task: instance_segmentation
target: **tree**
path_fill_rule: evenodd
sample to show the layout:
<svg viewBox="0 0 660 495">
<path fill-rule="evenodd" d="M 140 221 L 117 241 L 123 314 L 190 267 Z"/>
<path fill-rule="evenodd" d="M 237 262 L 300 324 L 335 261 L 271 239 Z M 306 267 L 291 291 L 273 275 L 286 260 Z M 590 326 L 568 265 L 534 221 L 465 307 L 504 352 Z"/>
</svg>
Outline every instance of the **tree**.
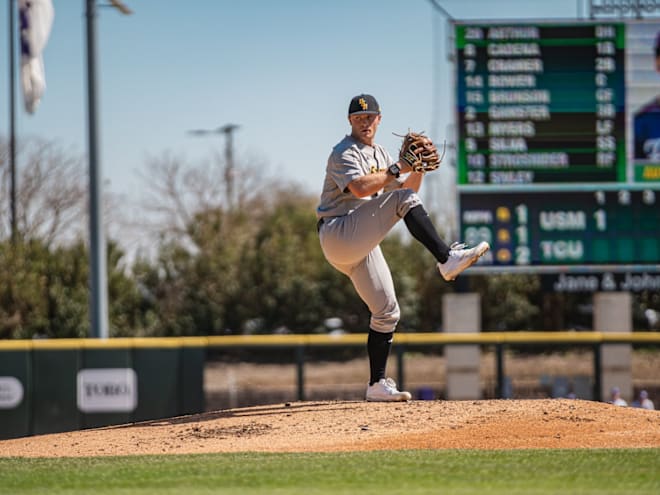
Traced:
<svg viewBox="0 0 660 495">
<path fill-rule="evenodd" d="M 228 302 L 239 289 L 240 262 L 249 241 L 258 227 L 258 220 L 266 205 L 261 194 L 265 186 L 275 187 L 260 175 L 260 169 L 243 165 L 236 184 L 239 194 L 238 207 L 233 210 L 225 195 L 224 178 L 221 167 L 212 167 L 207 162 L 191 166 L 180 158 L 166 152 L 161 157 L 148 159 L 149 176 L 146 184 L 147 194 L 141 205 L 147 214 L 142 222 L 146 230 L 151 231 L 158 240 L 153 267 L 145 257 L 133 269 L 139 286 L 143 288 L 156 303 L 159 324 L 150 331 L 168 335 L 215 334 L 227 331 L 229 306 Z"/>
<path fill-rule="evenodd" d="M 71 152 L 64 150 L 54 142 L 35 138 L 26 140 L 19 143 L 17 154 L 18 171 L 16 196 L 17 226 L 19 237 L 27 240 L 38 239 L 48 246 L 80 238 L 86 225 L 86 188 L 82 157 Z M 0 148 L 0 197 L 9 198 L 10 172 L 7 159 L 7 147 L 4 143 Z M 0 238 L 7 238 L 11 235 L 10 228 L 10 209 L 2 207 L 0 211 Z"/>
<path fill-rule="evenodd" d="M 0 296 L 0 338 L 65 337 L 87 337 L 89 333 L 89 260 L 85 242 L 87 227 L 87 186 L 82 157 L 63 149 L 55 143 L 39 139 L 29 139 L 20 143 L 17 157 L 20 164 L 17 185 L 18 236 L 16 242 L 10 242 L 9 208 L 0 208 Z M 122 262 L 124 254 L 116 243 L 110 242 L 108 249 L 108 275 L 110 302 L 110 332 L 112 336 L 139 333 L 144 325 L 148 324 L 149 309 Z M 9 170 L 7 164 L 6 146 L 0 146 L 0 169 L 2 198 L 8 198 Z"/>
<path fill-rule="evenodd" d="M 37 337 L 60 338 L 89 337 L 89 292 L 88 288 L 89 270 L 87 251 L 83 242 L 79 241 L 69 246 L 52 247 L 38 239 L 11 244 L 8 240 L 0 243 L 0 278 L 6 283 L 0 284 L 0 338 L 32 338 Z M 110 336 L 132 335 L 141 331 L 151 315 L 132 279 L 128 278 L 119 262 L 123 253 L 111 242 L 109 249 Z"/>
<path fill-rule="evenodd" d="M 159 243 L 167 243 L 173 239 L 183 245 L 193 253 L 197 248 L 194 238 L 199 214 L 212 211 L 225 212 L 231 210 L 224 184 L 224 167 L 206 162 L 191 165 L 181 157 L 166 152 L 158 157 L 148 157 L 147 164 L 148 173 L 142 177 L 145 185 L 145 194 L 140 206 L 145 214 L 138 223 L 138 227 L 152 233 Z M 234 183 L 238 193 L 237 210 L 247 212 L 251 215 L 260 213 L 260 208 L 267 204 L 260 199 L 268 196 L 270 188 L 277 187 L 277 182 L 268 179 L 264 174 L 265 166 L 257 160 L 238 167 L 240 173 Z"/>
<path fill-rule="evenodd" d="M 483 330 L 494 330 L 498 331 L 513 330 L 526 330 L 538 328 L 537 317 L 539 313 L 539 294 L 540 284 L 538 276 L 532 275 L 506 274 L 496 274 L 485 276 L 474 276 L 469 280 L 474 291 L 480 293 L 482 302 Z"/>
</svg>

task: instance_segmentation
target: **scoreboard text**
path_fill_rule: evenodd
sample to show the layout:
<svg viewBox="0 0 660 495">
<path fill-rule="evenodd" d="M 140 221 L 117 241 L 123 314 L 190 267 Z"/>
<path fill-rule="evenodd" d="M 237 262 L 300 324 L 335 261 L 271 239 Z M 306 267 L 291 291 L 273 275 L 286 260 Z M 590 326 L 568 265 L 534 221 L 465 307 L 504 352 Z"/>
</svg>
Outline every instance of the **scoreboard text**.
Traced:
<svg viewBox="0 0 660 495">
<path fill-rule="evenodd" d="M 520 184 L 568 182 L 610 182 L 625 178 L 626 161 L 625 147 L 623 29 L 621 25 L 547 26 L 458 27 L 458 85 L 459 127 L 462 131 L 458 151 L 459 184 Z"/>
<path fill-rule="evenodd" d="M 456 24 L 457 179 L 461 236 L 471 245 L 486 239 L 493 249 L 479 264 L 499 269 L 515 267 L 611 265 L 660 265 L 660 182 L 637 183 L 629 151 L 629 117 L 627 113 L 626 22 L 481 24 Z"/>
</svg>

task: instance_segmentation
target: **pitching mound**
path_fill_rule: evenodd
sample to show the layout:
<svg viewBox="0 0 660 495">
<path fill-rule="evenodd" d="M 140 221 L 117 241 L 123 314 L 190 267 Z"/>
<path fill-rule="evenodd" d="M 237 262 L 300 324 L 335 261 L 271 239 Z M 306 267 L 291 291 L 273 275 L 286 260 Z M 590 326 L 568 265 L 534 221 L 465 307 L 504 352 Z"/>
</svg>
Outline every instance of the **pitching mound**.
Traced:
<svg viewBox="0 0 660 495">
<path fill-rule="evenodd" d="M 377 403 L 336 401 L 322 402 L 300 402 L 234 409 L 134 424 L 0 441 L 1 456 L 47 457 L 123 455 L 175 453 L 179 454 L 253 451 L 266 452 L 317 452 L 398 449 L 457 449 L 594 448 L 621 448 L 660 447 L 660 412 L 637 409 L 581 400 L 498 400 L 494 401 L 414 401 L 406 403 Z"/>
</svg>

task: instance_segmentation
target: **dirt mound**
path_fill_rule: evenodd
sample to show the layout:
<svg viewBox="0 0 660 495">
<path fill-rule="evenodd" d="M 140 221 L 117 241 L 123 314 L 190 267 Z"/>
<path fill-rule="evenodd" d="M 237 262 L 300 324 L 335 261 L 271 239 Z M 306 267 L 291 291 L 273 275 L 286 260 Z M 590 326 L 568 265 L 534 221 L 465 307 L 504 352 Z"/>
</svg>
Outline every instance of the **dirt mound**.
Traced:
<svg viewBox="0 0 660 495">
<path fill-rule="evenodd" d="M 45 457 L 238 452 L 316 452 L 396 449 L 447 449 L 616 448 L 660 447 L 660 412 L 579 400 L 538 400 L 446 401 L 413 401 L 406 403 L 369 403 L 361 401 L 298 402 L 234 409 L 134 424 L 0 441 L 1 456 Z"/>
</svg>

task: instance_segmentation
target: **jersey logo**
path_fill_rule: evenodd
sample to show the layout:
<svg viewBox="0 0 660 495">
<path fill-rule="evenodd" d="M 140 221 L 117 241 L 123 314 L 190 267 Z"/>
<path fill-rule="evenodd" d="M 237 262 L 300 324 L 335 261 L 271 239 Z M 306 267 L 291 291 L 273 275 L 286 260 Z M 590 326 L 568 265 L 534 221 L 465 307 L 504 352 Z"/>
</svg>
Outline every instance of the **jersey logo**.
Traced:
<svg viewBox="0 0 660 495">
<path fill-rule="evenodd" d="M 368 105 L 365 99 L 364 98 L 360 98 L 358 102 L 361 107 L 363 111 L 366 111 L 368 109 Z"/>
</svg>

